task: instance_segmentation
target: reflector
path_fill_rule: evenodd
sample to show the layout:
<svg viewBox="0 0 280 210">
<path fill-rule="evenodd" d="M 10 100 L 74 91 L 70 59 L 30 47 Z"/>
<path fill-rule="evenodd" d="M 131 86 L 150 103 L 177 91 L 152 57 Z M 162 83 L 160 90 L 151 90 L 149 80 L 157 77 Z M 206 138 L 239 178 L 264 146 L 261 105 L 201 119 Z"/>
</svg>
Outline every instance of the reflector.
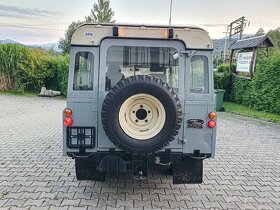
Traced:
<svg viewBox="0 0 280 210">
<path fill-rule="evenodd" d="M 208 127 L 210 128 L 214 128 L 216 126 L 216 122 L 214 120 L 210 120 L 208 123 Z"/>
<path fill-rule="evenodd" d="M 163 38 L 165 39 L 169 38 L 169 30 L 166 28 L 164 28 L 163 31 Z"/>
<path fill-rule="evenodd" d="M 125 37 L 125 28 L 123 27 L 119 27 L 118 30 L 118 36 L 121 37 Z"/>
<path fill-rule="evenodd" d="M 70 118 L 68 117 L 64 119 L 64 125 L 68 127 L 72 125 L 73 123 L 73 122 L 72 118 Z"/>
</svg>

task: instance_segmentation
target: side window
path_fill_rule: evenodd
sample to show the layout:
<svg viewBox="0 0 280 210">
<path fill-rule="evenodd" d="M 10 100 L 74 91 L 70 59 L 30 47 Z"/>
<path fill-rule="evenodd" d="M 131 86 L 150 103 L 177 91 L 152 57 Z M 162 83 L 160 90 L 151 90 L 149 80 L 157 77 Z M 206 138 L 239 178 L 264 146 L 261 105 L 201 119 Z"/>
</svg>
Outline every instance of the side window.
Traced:
<svg viewBox="0 0 280 210">
<path fill-rule="evenodd" d="M 191 58 L 190 67 L 190 92 L 193 93 L 209 93 L 209 77 L 208 58 L 205 56 L 200 55 L 196 55 Z"/>
<path fill-rule="evenodd" d="M 78 52 L 76 55 L 75 59 L 74 76 L 74 81 L 73 90 L 93 90 L 93 77 L 94 57 L 92 53 L 90 52 Z"/>
</svg>

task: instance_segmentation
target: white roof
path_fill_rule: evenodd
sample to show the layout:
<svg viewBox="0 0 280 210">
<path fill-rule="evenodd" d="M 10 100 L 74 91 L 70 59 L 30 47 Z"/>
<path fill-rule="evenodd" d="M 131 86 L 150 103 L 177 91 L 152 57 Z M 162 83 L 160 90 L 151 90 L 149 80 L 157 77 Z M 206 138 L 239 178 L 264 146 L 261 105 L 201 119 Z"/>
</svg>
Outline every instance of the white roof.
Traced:
<svg viewBox="0 0 280 210">
<path fill-rule="evenodd" d="M 185 44 L 187 48 L 202 49 L 213 49 L 213 45 L 212 41 L 209 36 L 207 31 L 206 31 L 201 28 L 193 26 L 173 26 L 149 25 L 142 25 L 108 24 L 99 24 L 94 23 L 90 24 L 84 24 L 77 28 L 72 37 L 71 45 L 84 45 L 88 46 L 93 45 L 100 45 L 101 41 L 106 37 L 113 37 L 113 27 L 118 25 L 119 31 L 119 36 L 122 37 L 145 38 L 168 39 L 168 30 L 169 28 L 173 29 L 173 39 L 178 39 L 182 40 Z"/>
</svg>

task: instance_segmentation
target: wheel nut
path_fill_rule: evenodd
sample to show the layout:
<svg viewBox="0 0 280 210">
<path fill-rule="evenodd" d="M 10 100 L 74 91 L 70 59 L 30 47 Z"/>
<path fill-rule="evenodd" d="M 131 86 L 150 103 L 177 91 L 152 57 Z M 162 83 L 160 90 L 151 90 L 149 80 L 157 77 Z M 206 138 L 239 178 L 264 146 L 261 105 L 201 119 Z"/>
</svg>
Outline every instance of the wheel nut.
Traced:
<svg viewBox="0 0 280 210">
<path fill-rule="evenodd" d="M 145 120 L 146 123 L 148 123 L 148 120 Z"/>
<path fill-rule="evenodd" d="M 140 121 L 136 120 L 134 121 L 137 123 Z"/>
<path fill-rule="evenodd" d="M 140 108 L 143 108 L 143 105 L 140 105 Z"/>
</svg>

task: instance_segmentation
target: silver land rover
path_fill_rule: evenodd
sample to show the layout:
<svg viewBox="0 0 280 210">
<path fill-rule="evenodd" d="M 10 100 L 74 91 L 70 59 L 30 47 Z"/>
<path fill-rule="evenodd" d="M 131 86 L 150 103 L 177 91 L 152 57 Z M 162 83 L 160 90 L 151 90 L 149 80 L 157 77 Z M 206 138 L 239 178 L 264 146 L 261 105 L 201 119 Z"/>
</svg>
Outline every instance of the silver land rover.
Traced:
<svg viewBox="0 0 280 210">
<path fill-rule="evenodd" d="M 212 59 L 213 44 L 207 32 L 200 28 L 192 26 L 164 26 L 109 24 L 83 24 L 74 32 L 71 43 L 71 55 L 67 101 L 67 106 L 63 112 L 63 153 L 75 159 L 76 175 L 78 180 L 92 180 L 103 181 L 108 174 L 117 176 L 121 173 L 132 173 L 135 179 L 144 180 L 149 170 L 168 171 L 173 177 L 173 184 L 190 183 L 201 183 L 203 176 L 203 160 L 207 158 L 213 158 L 215 154 L 216 136 L 216 114 L 214 110 Z"/>
</svg>

